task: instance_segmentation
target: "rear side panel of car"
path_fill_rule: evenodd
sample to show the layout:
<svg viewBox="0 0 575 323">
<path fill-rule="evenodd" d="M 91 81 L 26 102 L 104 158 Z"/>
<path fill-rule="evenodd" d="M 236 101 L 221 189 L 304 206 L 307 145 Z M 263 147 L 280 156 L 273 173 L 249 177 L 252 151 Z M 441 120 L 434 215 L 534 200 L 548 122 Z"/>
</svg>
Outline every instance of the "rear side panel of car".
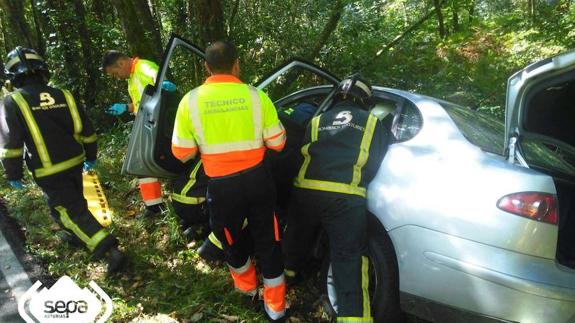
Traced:
<svg viewBox="0 0 575 323">
<path fill-rule="evenodd" d="M 505 212 L 496 207 L 497 201 L 505 195 L 518 192 L 535 191 L 556 194 L 553 179 L 545 174 L 510 164 L 502 156 L 486 153 L 466 140 L 440 105 L 427 98 L 403 94 L 418 105 L 423 117 L 423 127 L 413 139 L 391 146 L 376 177 L 369 187 L 368 202 L 370 211 L 378 217 L 388 231 L 398 255 L 401 291 L 458 308 L 507 320 L 525 322 L 570 322 L 575 314 L 575 271 L 556 264 L 557 226 L 535 221 Z"/>
</svg>

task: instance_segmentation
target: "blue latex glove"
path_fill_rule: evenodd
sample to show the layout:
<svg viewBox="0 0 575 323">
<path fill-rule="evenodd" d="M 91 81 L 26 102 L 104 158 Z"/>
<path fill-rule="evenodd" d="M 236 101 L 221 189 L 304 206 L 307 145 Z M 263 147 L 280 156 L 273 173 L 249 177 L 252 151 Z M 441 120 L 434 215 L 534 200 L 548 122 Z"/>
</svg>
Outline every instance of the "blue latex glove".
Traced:
<svg viewBox="0 0 575 323">
<path fill-rule="evenodd" d="M 119 116 L 126 112 L 128 108 L 127 104 L 119 103 L 115 103 L 108 109 L 105 112 L 108 114 L 116 116 Z"/>
<path fill-rule="evenodd" d="M 17 189 L 19 190 L 24 188 L 21 180 L 8 180 L 9 184 L 12 188 Z"/>
<path fill-rule="evenodd" d="M 170 92 L 175 92 L 177 88 L 177 86 L 173 83 L 169 81 L 165 80 L 164 79 L 161 86 L 163 90 Z"/>
<path fill-rule="evenodd" d="M 85 160 L 83 164 L 83 171 L 86 172 L 93 170 L 96 164 L 96 160 L 91 161 Z"/>
</svg>

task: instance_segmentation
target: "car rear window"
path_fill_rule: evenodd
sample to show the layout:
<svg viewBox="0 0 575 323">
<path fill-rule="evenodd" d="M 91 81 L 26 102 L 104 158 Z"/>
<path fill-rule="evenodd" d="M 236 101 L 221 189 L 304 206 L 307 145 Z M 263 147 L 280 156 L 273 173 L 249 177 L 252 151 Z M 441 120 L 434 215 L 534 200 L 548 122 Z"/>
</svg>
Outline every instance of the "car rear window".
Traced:
<svg viewBox="0 0 575 323">
<path fill-rule="evenodd" d="M 470 142 L 484 150 L 492 153 L 503 154 L 504 146 L 504 126 L 503 122 L 490 115 L 461 106 L 447 102 L 442 101 L 441 104 L 462 133 Z"/>
</svg>

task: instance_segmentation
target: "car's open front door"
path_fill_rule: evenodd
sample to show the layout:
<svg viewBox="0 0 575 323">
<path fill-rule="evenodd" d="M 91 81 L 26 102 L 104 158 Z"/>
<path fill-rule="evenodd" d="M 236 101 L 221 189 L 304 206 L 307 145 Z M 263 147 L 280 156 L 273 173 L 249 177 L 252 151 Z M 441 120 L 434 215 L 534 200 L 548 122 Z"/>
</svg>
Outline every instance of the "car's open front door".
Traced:
<svg viewBox="0 0 575 323">
<path fill-rule="evenodd" d="M 128 174 L 147 177 L 172 178 L 184 170 L 185 166 L 171 154 L 171 139 L 175 117 L 178 105 L 183 95 L 201 83 L 205 77 L 203 65 L 204 59 L 204 51 L 198 47 L 176 36 L 172 36 L 165 51 L 163 61 L 154 86 L 147 86 L 142 96 L 141 103 L 132 128 L 127 153 L 124 162 L 122 172 Z M 177 92 L 169 92 L 162 89 L 161 85 L 164 80 L 168 80 L 177 85 Z"/>
<path fill-rule="evenodd" d="M 575 175 L 575 133 L 574 129 L 575 111 L 575 51 L 571 51 L 560 55 L 537 62 L 516 73 L 509 78 L 507 89 L 505 131 L 506 153 L 510 161 L 520 163 L 526 166 L 544 169 L 551 173 L 563 174 L 570 177 Z"/>
</svg>

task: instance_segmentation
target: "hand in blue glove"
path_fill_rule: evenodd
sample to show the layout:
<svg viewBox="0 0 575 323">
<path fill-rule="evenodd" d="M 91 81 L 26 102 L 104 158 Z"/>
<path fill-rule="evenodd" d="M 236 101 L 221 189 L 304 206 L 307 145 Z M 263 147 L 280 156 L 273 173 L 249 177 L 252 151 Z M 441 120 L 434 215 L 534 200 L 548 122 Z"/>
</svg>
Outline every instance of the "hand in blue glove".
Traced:
<svg viewBox="0 0 575 323">
<path fill-rule="evenodd" d="M 91 161 L 85 160 L 83 164 L 83 171 L 86 172 L 93 170 L 96 164 L 96 160 Z"/>
<path fill-rule="evenodd" d="M 175 92 L 177 88 L 177 86 L 173 83 L 169 81 L 165 80 L 164 79 L 161 86 L 163 90 L 170 92 Z"/>
<path fill-rule="evenodd" d="M 115 103 L 108 109 L 105 112 L 108 114 L 116 116 L 119 116 L 126 112 L 128 108 L 127 104 L 119 103 Z"/>
<path fill-rule="evenodd" d="M 21 180 L 8 180 L 9 184 L 12 188 L 20 190 L 24 188 Z"/>
</svg>

